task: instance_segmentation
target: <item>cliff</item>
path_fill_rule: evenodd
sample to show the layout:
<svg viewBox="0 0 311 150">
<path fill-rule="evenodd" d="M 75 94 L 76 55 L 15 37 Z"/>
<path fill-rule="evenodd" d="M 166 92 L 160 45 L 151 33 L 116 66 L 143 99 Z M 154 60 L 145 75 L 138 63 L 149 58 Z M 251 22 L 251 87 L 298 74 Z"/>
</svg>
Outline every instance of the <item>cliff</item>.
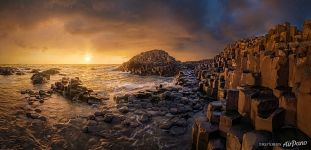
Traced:
<svg viewBox="0 0 311 150">
<path fill-rule="evenodd" d="M 139 54 L 130 59 L 129 61 L 122 64 L 119 68 L 119 70 L 124 71 L 130 72 L 134 74 L 141 75 L 153 75 L 168 76 L 172 76 L 176 75 L 178 71 L 180 66 L 180 62 L 175 60 L 175 59 L 166 52 L 162 50 L 151 50 Z"/>
<path fill-rule="evenodd" d="M 286 147 L 286 141 L 296 140 L 297 141 L 310 141 L 311 131 L 311 110 L 309 109 L 311 103 L 311 20 L 305 21 L 301 31 L 287 23 L 278 25 L 271 29 L 266 35 L 248 39 L 244 39 L 228 44 L 223 51 L 210 62 L 201 64 L 195 68 L 197 77 L 200 81 L 200 90 L 214 101 L 208 104 L 205 116 L 196 119 L 193 129 L 193 149 L 205 149 L 208 147 L 216 147 L 220 145 L 225 145 L 226 149 L 252 149 L 260 146 L 260 142 L 267 142 L 272 140 L 283 144 L 274 146 L 275 147 Z M 310 144 L 307 146 L 299 148 L 310 148 Z"/>
</svg>

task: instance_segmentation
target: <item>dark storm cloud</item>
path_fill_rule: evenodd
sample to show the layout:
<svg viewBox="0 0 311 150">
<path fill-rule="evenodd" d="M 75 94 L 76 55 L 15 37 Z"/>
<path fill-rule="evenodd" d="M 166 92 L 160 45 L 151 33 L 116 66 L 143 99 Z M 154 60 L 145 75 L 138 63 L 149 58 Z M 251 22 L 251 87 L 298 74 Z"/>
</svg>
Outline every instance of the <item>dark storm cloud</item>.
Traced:
<svg viewBox="0 0 311 150">
<path fill-rule="evenodd" d="M 208 57 L 219 52 L 227 42 L 241 38 L 263 34 L 273 25 L 287 21 L 300 26 L 305 19 L 311 18 L 311 0 L 147 0 L 52 0 L 48 1 L 38 0 L 0 0 L 0 39 L 5 38 L 11 34 L 20 30 L 30 30 L 34 29 L 41 23 L 50 19 L 59 19 L 63 21 L 63 27 L 65 31 L 73 35 L 90 37 L 96 49 L 110 48 L 115 47 L 126 49 L 127 47 L 141 49 L 139 46 L 147 45 L 146 48 L 168 48 L 172 51 L 185 51 L 190 53 L 195 52 L 201 56 Z"/>
</svg>

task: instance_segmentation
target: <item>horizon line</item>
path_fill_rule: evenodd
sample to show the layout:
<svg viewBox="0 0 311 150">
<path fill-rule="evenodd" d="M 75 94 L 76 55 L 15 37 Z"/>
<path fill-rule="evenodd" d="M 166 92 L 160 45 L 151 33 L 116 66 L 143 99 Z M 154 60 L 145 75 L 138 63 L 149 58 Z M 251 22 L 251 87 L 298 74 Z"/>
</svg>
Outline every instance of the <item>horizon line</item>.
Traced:
<svg viewBox="0 0 311 150">
<path fill-rule="evenodd" d="M 79 64 L 70 63 L 66 64 L 55 64 L 51 63 L 43 64 L 34 64 L 20 63 L 13 63 L 11 64 L 0 64 L 1 65 L 120 65 L 123 63 L 117 64 L 103 64 L 105 63 L 101 64 L 81 64 L 83 63 Z"/>
</svg>

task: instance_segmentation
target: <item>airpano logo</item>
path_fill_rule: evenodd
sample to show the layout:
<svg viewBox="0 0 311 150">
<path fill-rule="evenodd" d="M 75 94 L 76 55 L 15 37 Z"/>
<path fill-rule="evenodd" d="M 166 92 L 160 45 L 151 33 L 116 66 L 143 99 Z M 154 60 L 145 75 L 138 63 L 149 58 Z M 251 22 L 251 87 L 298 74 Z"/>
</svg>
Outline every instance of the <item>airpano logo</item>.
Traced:
<svg viewBox="0 0 311 150">
<path fill-rule="evenodd" d="M 308 144 L 308 141 L 301 141 L 291 140 L 293 141 L 288 141 L 284 142 L 282 146 L 288 148 L 292 147 L 291 148 L 298 146 L 304 146 Z"/>
</svg>

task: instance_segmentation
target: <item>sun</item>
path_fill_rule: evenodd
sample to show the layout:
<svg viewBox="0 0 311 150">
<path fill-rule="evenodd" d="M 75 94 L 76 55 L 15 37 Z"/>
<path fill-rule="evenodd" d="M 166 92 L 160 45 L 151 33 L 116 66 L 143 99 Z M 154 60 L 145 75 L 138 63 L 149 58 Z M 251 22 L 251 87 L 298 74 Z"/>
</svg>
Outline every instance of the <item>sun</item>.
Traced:
<svg viewBox="0 0 311 150">
<path fill-rule="evenodd" d="M 88 54 L 85 54 L 84 57 L 84 61 L 87 63 L 91 62 L 92 58 L 92 55 Z"/>
</svg>

